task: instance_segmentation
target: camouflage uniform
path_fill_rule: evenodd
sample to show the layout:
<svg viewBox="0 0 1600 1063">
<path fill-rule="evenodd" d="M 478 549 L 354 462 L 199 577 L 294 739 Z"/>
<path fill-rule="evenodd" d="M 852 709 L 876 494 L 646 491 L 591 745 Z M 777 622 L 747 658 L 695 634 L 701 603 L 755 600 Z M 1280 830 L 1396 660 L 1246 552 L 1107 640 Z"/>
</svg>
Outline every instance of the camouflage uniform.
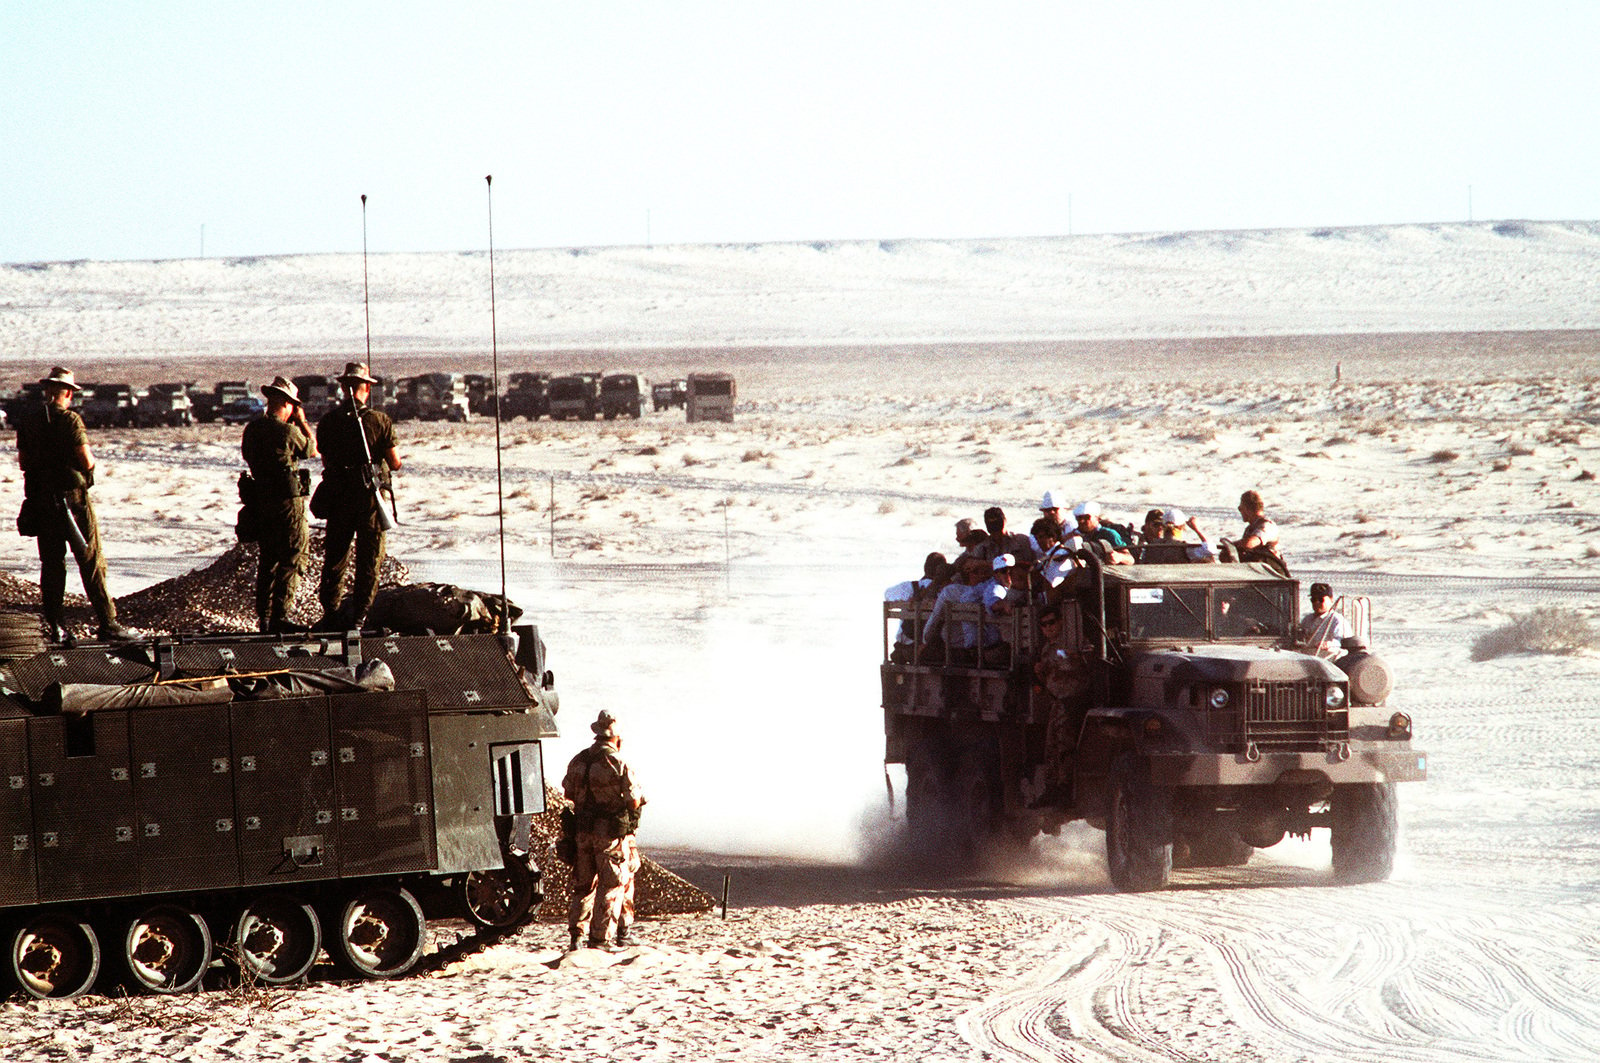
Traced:
<svg viewBox="0 0 1600 1063">
<path fill-rule="evenodd" d="M 363 469 L 370 453 L 381 485 L 387 490 L 391 477 L 382 457 L 397 446 L 393 421 L 383 412 L 361 407 L 358 415 L 368 443 L 365 453 L 357 431 L 353 404 L 348 400 L 328 412 L 318 423 L 316 435 L 323 462 L 323 480 L 329 499 L 324 561 L 319 588 L 319 598 L 326 617 L 336 617 L 344 628 L 358 626 L 370 607 L 377 590 L 379 569 L 385 554 L 385 534 L 379 523 L 378 500 L 363 479 Z M 340 600 L 341 585 L 355 540 L 355 575 L 348 595 Z"/>
<path fill-rule="evenodd" d="M 103 629 L 116 625 L 116 607 L 107 587 L 107 570 L 100 543 L 97 520 L 88 492 L 94 476 L 77 466 L 77 453 L 89 440 L 78 412 L 44 403 L 29 406 L 18 416 L 17 443 L 24 476 L 25 504 L 34 518 L 41 566 L 40 584 L 43 616 L 54 628 L 64 627 L 65 555 L 70 542 L 65 513 L 70 512 L 87 545 L 81 550 L 72 546 L 86 594 Z"/>
<path fill-rule="evenodd" d="M 618 936 L 625 937 L 633 919 L 634 878 L 642 862 L 634 835 L 638 806 L 644 802 L 630 768 L 618 757 L 616 738 L 602 732 L 594 743 L 571 759 L 563 780 L 563 793 L 576 805 L 576 848 L 568 922 L 574 941 L 587 924 L 589 946 L 603 946 Z"/>
<path fill-rule="evenodd" d="M 263 414 L 245 427 L 240 449 L 256 485 L 259 526 L 259 557 L 255 595 L 256 614 L 262 631 L 276 631 L 286 623 L 305 564 L 309 543 L 304 481 L 297 463 L 312 455 L 312 441 L 299 426 Z"/>
</svg>

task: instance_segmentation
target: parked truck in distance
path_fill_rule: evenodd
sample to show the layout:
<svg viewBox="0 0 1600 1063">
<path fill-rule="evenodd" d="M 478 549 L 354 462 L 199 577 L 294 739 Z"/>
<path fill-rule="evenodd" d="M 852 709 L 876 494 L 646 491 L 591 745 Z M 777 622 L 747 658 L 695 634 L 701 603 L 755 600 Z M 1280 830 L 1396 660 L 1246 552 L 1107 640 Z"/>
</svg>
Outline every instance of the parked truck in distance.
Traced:
<svg viewBox="0 0 1600 1063">
<path fill-rule="evenodd" d="M 603 375 L 600 386 L 602 416 L 609 421 L 623 415 L 637 419 L 642 416 L 645 399 L 650 390 L 649 381 L 633 372 L 614 372 Z"/>
<path fill-rule="evenodd" d="M 167 382 L 153 384 L 138 395 L 135 410 L 135 424 L 140 427 L 153 427 L 157 426 L 180 427 L 190 425 L 194 423 L 193 404 L 189 394 L 194 382 Z"/>
<path fill-rule="evenodd" d="M 687 400 L 687 379 L 679 378 L 673 380 L 655 383 L 651 388 L 653 407 L 656 413 L 674 407 L 683 408 Z"/>
<path fill-rule="evenodd" d="M 411 420 L 464 422 L 470 419 L 470 403 L 464 374 L 438 372 L 404 378 L 397 382 L 395 395 L 390 407 L 393 417 L 397 420 Z"/>
<path fill-rule="evenodd" d="M 1236 865 L 1288 836 L 1326 827 L 1331 833 L 1334 877 L 1342 882 L 1374 882 L 1390 875 L 1397 841 L 1396 783 L 1426 778 L 1426 755 L 1412 746 L 1412 719 L 1383 706 L 1393 682 L 1385 662 L 1367 650 L 1371 608 L 1364 598 L 1339 603 L 1358 633 L 1334 662 L 1296 648 L 1299 584 L 1260 564 L 1186 564 L 1180 549 L 1174 563 L 1104 564 L 1085 550 L 1067 580 L 1041 604 L 1027 595 L 1009 616 L 986 615 L 981 603 L 949 605 L 933 627 L 982 635 L 976 651 L 920 649 L 933 601 L 885 603 L 885 662 L 881 669 L 887 762 L 905 765 L 907 826 L 920 848 L 955 860 L 1081 819 L 1103 830 L 1111 881 L 1121 891 L 1164 889 L 1173 868 Z"/>
<path fill-rule="evenodd" d="M 735 380 L 732 375 L 724 372 L 690 373 L 687 379 L 686 418 L 687 422 L 708 421 L 732 421 L 736 392 Z"/>
<path fill-rule="evenodd" d="M 248 399 L 256 394 L 247 380 L 217 381 L 210 392 L 191 392 L 193 414 L 196 420 L 203 423 L 214 422 L 220 417 L 224 408 L 230 403 L 239 399 Z"/>
<path fill-rule="evenodd" d="M 520 416 L 532 422 L 548 412 L 548 394 L 549 374 L 535 371 L 524 371 L 511 374 L 508 389 L 500 400 L 500 420 L 511 421 Z"/>
<path fill-rule="evenodd" d="M 92 428 L 131 427 L 135 422 L 136 395 L 132 385 L 124 383 L 100 384 L 85 385 L 75 400 L 75 405 L 85 425 Z"/>
<path fill-rule="evenodd" d="M 551 420 L 579 419 L 584 420 L 594 420 L 600 409 L 600 373 L 579 373 L 557 377 L 551 380 L 548 387 L 548 410 Z"/>
</svg>

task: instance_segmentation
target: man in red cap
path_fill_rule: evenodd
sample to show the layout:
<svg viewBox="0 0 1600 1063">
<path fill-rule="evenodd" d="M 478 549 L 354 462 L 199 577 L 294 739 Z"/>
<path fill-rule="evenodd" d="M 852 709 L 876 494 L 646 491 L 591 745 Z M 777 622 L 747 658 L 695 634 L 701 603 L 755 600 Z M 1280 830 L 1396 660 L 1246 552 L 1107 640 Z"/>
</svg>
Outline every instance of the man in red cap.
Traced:
<svg viewBox="0 0 1600 1063">
<path fill-rule="evenodd" d="M 57 366 L 40 382 L 44 390 L 43 404 L 28 404 L 18 416 L 17 435 L 18 460 L 24 474 L 24 503 L 17 530 L 38 539 L 42 609 L 51 642 L 72 641 L 64 620 L 65 554 L 70 543 L 86 593 L 99 621 L 98 637 L 103 640 L 131 639 L 131 633 L 117 622 L 115 604 L 107 588 L 106 566 L 100 544 L 96 517 L 88 492 L 93 483 L 95 464 L 81 417 L 70 408 L 74 394 L 81 389 L 70 370 Z"/>
<path fill-rule="evenodd" d="M 379 570 L 385 553 L 385 525 L 380 514 L 380 491 L 390 488 L 390 475 L 401 468 L 393 422 L 387 414 L 367 407 L 372 385 L 378 382 L 365 363 L 350 362 L 338 378 L 347 398 L 323 416 L 317 427 L 316 442 L 323 459 L 323 479 L 313 500 L 313 515 L 327 519 L 324 561 L 318 595 L 325 614 L 315 627 L 320 631 L 358 629 L 376 594 Z M 341 598 L 341 587 L 354 543 L 355 571 L 349 592 Z"/>
<path fill-rule="evenodd" d="M 245 426 L 240 447 L 253 483 L 259 553 L 255 600 L 259 631 L 281 633 L 290 630 L 288 613 L 293 603 L 308 551 L 309 537 L 304 498 L 308 494 L 309 474 L 298 467 L 301 460 L 319 455 L 296 385 L 281 375 L 260 389 L 268 404 L 265 412 Z"/>
</svg>

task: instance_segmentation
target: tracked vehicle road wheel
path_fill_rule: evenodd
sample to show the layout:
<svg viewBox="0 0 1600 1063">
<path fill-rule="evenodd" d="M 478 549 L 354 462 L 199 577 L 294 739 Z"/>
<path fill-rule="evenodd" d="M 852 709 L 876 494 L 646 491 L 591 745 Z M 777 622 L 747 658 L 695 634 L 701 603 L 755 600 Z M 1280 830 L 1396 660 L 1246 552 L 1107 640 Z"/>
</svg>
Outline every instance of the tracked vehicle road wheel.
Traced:
<svg viewBox="0 0 1600 1063">
<path fill-rule="evenodd" d="M 490 929 L 503 929 L 518 924 L 542 898 L 536 877 L 528 867 L 525 858 L 508 858 L 504 868 L 469 872 L 457 880 L 458 896 L 467 919 L 477 926 Z"/>
<path fill-rule="evenodd" d="M 233 928 L 232 951 L 243 978 L 269 985 L 289 984 L 304 978 L 316 961 L 322 946 L 322 927 L 316 911 L 310 904 L 284 894 L 270 894 L 251 900 L 236 920 Z"/>
<path fill-rule="evenodd" d="M 101 957 L 98 937 L 87 922 L 60 915 L 44 915 L 26 921 L 10 934 L 7 941 L 7 975 L 22 992 L 35 999 L 75 997 L 87 991 L 93 984 L 100 971 Z"/>
<path fill-rule="evenodd" d="M 426 941 L 425 922 L 421 907 L 410 892 L 401 886 L 369 888 L 354 895 L 337 908 L 337 918 L 332 923 L 333 938 L 328 946 L 337 966 L 347 973 L 370 979 L 389 979 L 401 977 L 411 970 L 421 958 Z"/>
<path fill-rule="evenodd" d="M 1395 783 L 1335 785 L 1331 801 L 1331 835 L 1333 872 L 1338 881 L 1351 884 L 1383 881 L 1391 875 L 1397 843 L 1397 799 Z"/>
<path fill-rule="evenodd" d="M 1113 886 L 1123 892 L 1143 892 L 1163 889 L 1170 880 L 1173 852 L 1173 823 L 1171 790 L 1150 783 L 1148 761 L 1126 753 L 1113 764 L 1110 778 L 1111 798 L 1106 831 L 1107 860 Z"/>
<path fill-rule="evenodd" d="M 139 912 L 128 921 L 122 933 L 122 964 L 132 984 L 150 992 L 165 994 L 186 992 L 198 986 L 212 959 L 212 935 L 204 918 L 191 910 L 175 905 L 158 905 Z"/>
</svg>

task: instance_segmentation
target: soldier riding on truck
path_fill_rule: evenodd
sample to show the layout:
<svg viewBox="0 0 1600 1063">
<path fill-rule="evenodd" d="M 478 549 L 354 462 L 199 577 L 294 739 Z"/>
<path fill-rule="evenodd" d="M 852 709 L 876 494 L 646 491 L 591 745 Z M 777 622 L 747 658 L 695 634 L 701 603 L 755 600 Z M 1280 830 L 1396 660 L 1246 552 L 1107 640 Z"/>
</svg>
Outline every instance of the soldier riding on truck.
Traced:
<svg viewBox="0 0 1600 1063">
<path fill-rule="evenodd" d="M 1386 664 L 1366 650 L 1370 619 L 1364 598 L 1346 605 L 1356 630 L 1335 662 L 1297 651 L 1299 584 L 1262 563 L 1198 564 L 1156 549 L 1132 565 L 1110 565 L 1091 547 L 1074 553 L 1075 567 L 1058 588 L 1029 595 L 1005 616 L 984 615 L 982 603 L 951 605 L 943 624 L 998 624 L 1011 653 L 951 663 L 899 663 L 889 659 L 892 633 L 923 630 L 933 605 L 926 599 L 884 603 L 885 661 L 881 668 L 887 763 L 905 764 L 908 828 L 922 849 L 965 857 L 1006 840 L 1019 843 L 1079 818 L 1104 831 L 1112 883 L 1122 891 L 1165 888 L 1172 868 L 1244 864 L 1253 850 L 1321 827 L 1331 831 L 1334 876 L 1345 883 L 1383 880 L 1393 868 L 1397 825 L 1395 783 L 1425 779 L 1426 755 L 1412 747 L 1410 716 L 1383 707 L 1393 682 Z"/>
</svg>

